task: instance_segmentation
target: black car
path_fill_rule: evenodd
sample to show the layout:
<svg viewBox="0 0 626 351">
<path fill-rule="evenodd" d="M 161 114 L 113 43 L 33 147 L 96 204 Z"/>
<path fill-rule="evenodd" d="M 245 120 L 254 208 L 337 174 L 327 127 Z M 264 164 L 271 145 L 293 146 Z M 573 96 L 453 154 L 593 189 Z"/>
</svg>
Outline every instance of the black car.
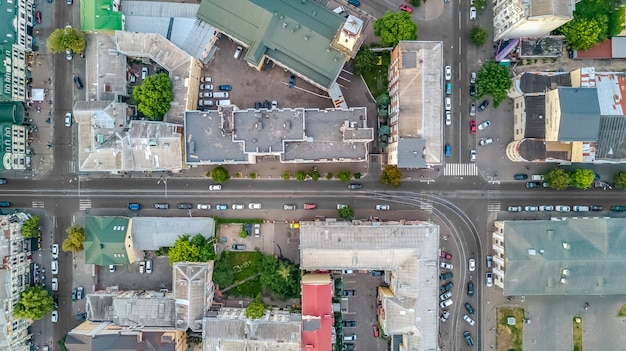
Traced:
<svg viewBox="0 0 626 351">
<path fill-rule="evenodd" d="M 476 92 L 475 85 L 470 85 L 469 93 L 471 97 L 474 97 Z"/>
<path fill-rule="evenodd" d="M 439 276 L 439 279 L 443 281 L 445 280 L 452 279 L 453 277 L 453 273 L 451 272 L 447 272 L 442 274 Z"/>
<path fill-rule="evenodd" d="M 356 327 L 356 321 L 343 321 L 343 326 L 346 327 Z"/>
<path fill-rule="evenodd" d="M 369 272 L 369 275 L 372 276 L 382 276 L 384 273 L 384 271 L 378 270 L 373 270 Z"/>
<path fill-rule="evenodd" d="M 474 294 L 474 287 L 473 282 L 469 281 L 467 285 L 467 296 L 472 297 Z"/>
<path fill-rule="evenodd" d="M 288 86 L 289 88 L 293 88 L 296 76 L 295 75 L 291 75 L 290 78 Z"/>
<path fill-rule="evenodd" d="M 528 175 L 526 174 L 515 174 L 514 177 L 515 180 L 524 180 L 528 179 Z"/>
<path fill-rule="evenodd" d="M 73 79 L 75 86 L 78 89 L 82 89 L 83 87 L 82 81 L 81 80 L 79 76 L 75 75 Z"/>
<path fill-rule="evenodd" d="M 531 188 L 537 188 L 541 186 L 541 183 L 537 182 L 527 182 L 526 184 L 526 188 L 530 189 Z"/>
<path fill-rule="evenodd" d="M 255 109 L 257 110 L 261 108 L 262 106 L 262 102 L 255 102 Z"/>
<path fill-rule="evenodd" d="M 478 111 L 480 111 L 480 112 L 484 111 L 489 104 L 490 103 L 486 100 L 482 102 L 478 107 Z"/>
<path fill-rule="evenodd" d="M 354 344 L 344 344 L 343 347 L 344 345 L 344 350 L 355 350 Z"/>
<path fill-rule="evenodd" d="M 611 211 L 616 212 L 621 212 L 626 211 L 626 206 L 612 206 L 611 209 Z"/>
<path fill-rule="evenodd" d="M 346 297 L 349 296 L 354 296 L 356 295 L 356 291 L 354 290 L 343 290 L 342 292 L 342 296 Z"/>
<path fill-rule="evenodd" d="M 193 207 L 194 206 L 190 203 L 180 203 L 177 205 L 178 209 L 192 209 Z"/>
<path fill-rule="evenodd" d="M 362 184 L 360 183 L 351 183 L 348 185 L 348 189 L 351 190 L 363 189 L 362 188 Z"/>
<path fill-rule="evenodd" d="M 77 299 L 77 289 L 75 288 L 73 289 L 72 290 L 71 295 L 72 301 L 76 301 Z"/>
<path fill-rule="evenodd" d="M 475 314 L 475 310 L 473 308 L 469 303 L 465 303 L 465 307 L 469 314 L 473 315 Z"/>
<path fill-rule="evenodd" d="M 467 346 L 473 347 L 474 345 L 474 344 L 473 340 L 469 331 L 465 331 L 464 334 L 463 334 L 467 344 L 469 345 Z"/>
<path fill-rule="evenodd" d="M 593 205 L 589 206 L 590 210 L 593 211 L 601 211 L 603 210 L 603 206 L 599 205 Z"/>
<path fill-rule="evenodd" d="M 454 286 L 453 282 L 448 282 L 447 284 L 440 286 L 440 292 L 445 292 L 451 290 Z"/>
<path fill-rule="evenodd" d="M 264 100 L 263 104 L 263 108 L 267 109 L 269 110 L 271 106 L 271 104 L 269 100 Z"/>
</svg>

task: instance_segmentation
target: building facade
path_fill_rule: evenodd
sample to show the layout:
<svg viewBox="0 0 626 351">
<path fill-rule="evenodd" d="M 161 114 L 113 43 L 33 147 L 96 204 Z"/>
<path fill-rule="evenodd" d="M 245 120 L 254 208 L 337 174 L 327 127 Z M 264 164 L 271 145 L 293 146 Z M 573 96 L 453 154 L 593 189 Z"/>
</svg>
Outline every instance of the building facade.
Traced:
<svg viewBox="0 0 626 351">
<path fill-rule="evenodd" d="M 540 37 L 548 34 L 553 30 L 573 19 L 573 12 L 575 8 L 575 4 L 574 0 L 498 0 L 494 2 L 493 10 L 494 14 L 493 18 L 494 36 L 494 41 L 526 37 Z"/>
</svg>

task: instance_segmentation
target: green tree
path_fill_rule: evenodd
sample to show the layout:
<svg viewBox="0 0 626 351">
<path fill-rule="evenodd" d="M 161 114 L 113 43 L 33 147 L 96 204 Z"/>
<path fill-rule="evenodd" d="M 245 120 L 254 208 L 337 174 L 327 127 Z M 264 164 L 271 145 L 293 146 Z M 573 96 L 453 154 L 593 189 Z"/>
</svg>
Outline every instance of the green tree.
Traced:
<svg viewBox="0 0 626 351">
<path fill-rule="evenodd" d="M 393 165 L 387 165 L 383 171 L 381 175 L 379 180 L 382 184 L 387 185 L 391 185 L 395 187 L 400 186 L 400 181 L 402 175 L 397 166 Z"/>
<path fill-rule="evenodd" d="M 54 30 L 47 39 L 46 45 L 49 52 L 56 53 L 65 52 L 67 49 L 74 53 L 78 53 L 83 51 L 85 47 L 85 37 L 84 33 L 70 26 L 66 26 L 65 28 L 59 28 Z"/>
<path fill-rule="evenodd" d="M 214 240 L 208 240 L 199 233 L 192 238 L 188 235 L 183 235 L 179 237 L 169 251 L 169 259 L 171 264 L 178 262 L 206 262 L 215 259 L 215 253 L 213 247 Z"/>
<path fill-rule="evenodd" d="M 390 97 L 387 92 L 376 97 L 376 104 L 377 108 L 382 108 L 382 107 L 386 108 L 390 103 Z"/>
<path fill-rule="evenodd" d="M 587 189 L 591 187 L 594 181 L 595 175 L 594 171 L 589 169 L 578 169 L 569 175 L 570 180 L 570 185 L 571 185 L 579 189 Z"/>
<path fill-rule="evenodd" d="M 494 107 L 496 107 L 507 98 L 507 94 L 512 85 L 512 82 L 508 68 L 500 65 L 494 61 L 488 61 L 477 71 L 476 96 L 476 100 L 488 96 L 492 96 Z"/>
<path fill-rule="evenodd" d="M 353 219 L 354 217 L 354 212 L 353 208 L 349 206 L 346 206 L 338 210 L 338 214 L 339 218 L 344 220 L 349 221 Z"/>
<path fill-rule="evenodd" d="M 332 180 L 334 175 L 333 174 L 332 172 L 327 172 L 326 177 L 327 180 Z"/>
<path fill-rule="evenodd" d="M 263 317 L 264 314 L 266 309 L 267 309 L 266 305 L 262 302 L 261 297 L 259 294 L 246 308 L 246 317 L 247 317 L 254 320 Z"/>
<path fill-rule="evenodd" d="M 307 175 L 305 171 L 301 170 L 300 170 L 296 172 L 296 176 L 295 177 L 297 181 L 302 182 L 306 180 Z"/>
<path fill-rule="evenodd" d="M 370 47 L 366 45 L 362 45 L 354 59 L 354 73 L 357 75 L 361 75 L 370 70 L 376 66 L 376 54 L 370 50 Z"/>
<path fill-rule="evenodd" d="M 624 190 L 626 190 L 626 172 L 622 171 L 615 174 L 614 177 L 615 186 Z"/>
<path fill-rule="evenodd" d="M 223 166 L 219 166 L 215 168 L 214 168 L 211 173 L 211 177 L 215 183 L 222 183 L 230 179 L 229 171 L 225 168 Z"/>
<path fill-rule="evenodd" d="M 472 44 L 479 47 L 484 45 L 486 41 L 488 36 L 488 32 L 483 28 L 479 26 L 473 26 L 470 32 L 470 40 Z"/>
<path fill-rule="evenodd" d="M 395 47 L 401 40 L 417 40 L 417 25 L 412 20 L 411 14 L 403 11 L 395 12 L 391 12 L 387 11 L 384 15 L 373 23 L 374 35 L 379 36 L 383 44 L 382 45 Z"/>
<path fill-rule="evenodd" d="M 234 279 L 234 273 L 232 268 L 231 253 L 230 251 L 223 251 L 220 256 L 215 262 L 213 270 L 213 274 L 212 278 L 214 283 L 218 285 L 221 288 L 228 287 L 233 283 Z"/>
<path fill-rule="evenodd" d="M 23 223 L 21 232 L 24 237 L 28 239 L 33 238 L 34 238 L 40 235 L 39 230 L 39 225 L 40 217 L 38 216 L 32 216 Z"/>
<path fill-rule="evenodd" d="M 390 134 L 390 127 L 387 125 L 381 125 L 378 130 L 379 137 L 385 137 L 385 140 Z"/>
<path fill-rule="evenodd" d="M 20 293 L 20 298 L 13 310 L 13 317 L 21 319 L 38 320 L 42 318 L 53 310 L 54 302 L 52 296 L 49 295 L 48 291 L 40 287 L 31 287 L 33 286 L 27 288 Z"/>
<path fill-rule="evenodd" d="M 84 250 L 83 244 L 85 239 L 84 228 L 83 228 L 76 225 L 69 227 L 66 231 L 68 235 L 62 243 L 62 249 L 67 252 L 70 251 L 75 253 Z"/>
<path fill-rule="evenodd" d="M 486 4 L 486 0 L 474 0 L 474 7 L 478 9 L 478 10 L 482 10 L 486 8 L 487 2 Z"/>
<path fill-rule="evenodd" d="M 346 182 L 350 181 L 351 177 L 351 172 L 347 170 L 342 170 L 337 173 L 337 177 L 340 181 L 345 183 Z"/>
<path fill-rule="evenodd" d="M 170 104 L 173 99 L 172 86 L 168 75 L 164 73 L 158 73 L 160 74 L 146 76 L 141 85 L 135 87 L 132 94 L 134 100 L 139 110 L 147 117 L 153 120 L 160 120 L 170 108 Z"/>
<path fill-rule="evenodd" d="M 285 180 L 290 180 L 291 176 L 292 175 L 288 172 L 283 172 L 282 178 Z"/>
<path fill-rule="evenodd" d="M 318 181 L 321 176 L 319 172 L 318 172 L 316 168 L 309 173 L 309 175 L 313 181 Z"/>
<path fill-rule="evenodd" d="M 544 175 L 544 181 L 547 181 L 552 189 L 559 190 L 565 190 L 569 185 L 570 181 L 569 174 L 564 171 L 563 169 L 559 168 L 554 168 L 547 171 Z"/>
<path fill-rule="evenodd" d="M 613 37 L 618 35 L 621 31 L 625 22 L 625 8 L 622 4 L 614 11 L 609 14 L 609 19 L 607 27 L 607 31 L 608 37 Z"/>
<path fill-rule="evenodd" d="M 593 19 L 579 18 L 575 18 L 562 26 L 560 28 L 561 33 L 565 36 L 570 47 L 575 50 L 587 50 L 600 41 L 600 36 L 602 31 L 597 21 Z"/>
<path fill-rule="evenodd" d="M 272 255 L 264 255 L 261 261 L 261 270 L 260 281 L 263 288 L 266 289 L 271 290 L 278 298 L 283 299 L 300 296 L 300 273 L 298 267 L 284 260 L 280 260 Z"/>
</svg>

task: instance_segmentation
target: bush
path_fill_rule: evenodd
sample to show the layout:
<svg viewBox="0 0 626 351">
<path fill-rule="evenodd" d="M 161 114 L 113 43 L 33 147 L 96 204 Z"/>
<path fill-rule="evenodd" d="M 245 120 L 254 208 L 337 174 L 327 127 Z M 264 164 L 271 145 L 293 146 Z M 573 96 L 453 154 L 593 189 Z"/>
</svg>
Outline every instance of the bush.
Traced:
<svg viewBox="0 0 626 351">
<path fill-rule="evenodd" d="M 219 183 L 221 183 L 226 181 L 231 178 L 230 177 L 228 170 L 222 166 L 217 166 L 219 167 L 214 168 L 211 173 L 211 176 L 214 182 Z"/>
<path fill-rule="evenodd" d="M 326 179 L 329 180 L 333 179 L 334 176 L 332 172 L 328 172 L 326 175 Z"/>
<path fill-rule="evenodd" d="M 290 180 L 291 178 L 291 174 L 289 172 L 285 172 L 282 174 L 282 178 L 285 180 Z"/>
<path fill-rule="evenodd" d="M 318 181 L 321 176 L 319 172 L 315 169 L 308 175 L 312 178 L 313 181 Z"/>
<path fill-rule="evenodd" d="M 305 171 L 304 171 L 301 170 L 296 172 L 296 177 L 295 177 L 297 181 L 302 182 L 306 180 L 307 175 Z"/>
<path fill-rule="evenodd" d="M 346 170 L 342 170 L 338 172 L 337 177 L 340 181 L 345 183 L 346 182 L 350 181 L 351 177 L 351 172 Z"/>
<path fill-rule="evenodd" d="M 353 177 L 355 178 L 353 179 L 360 179 L 362 177 L 361 173 L 357 172 L 358 173 L 354 173 Z"/>
<path fill-rule="evenodd" d="M 255 172 L 251 172 L 250 174 L 250 178 L 252 179 L 256 179 L 257 177 L 257 173 Z"/>
</svg>

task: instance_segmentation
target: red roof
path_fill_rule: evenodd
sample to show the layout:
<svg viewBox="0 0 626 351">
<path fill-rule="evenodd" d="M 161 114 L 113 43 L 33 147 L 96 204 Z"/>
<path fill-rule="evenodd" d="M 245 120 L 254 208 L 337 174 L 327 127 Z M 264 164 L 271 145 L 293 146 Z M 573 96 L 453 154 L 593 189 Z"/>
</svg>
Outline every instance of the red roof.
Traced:
<svg viewBox="0 0 626 351">
<path fill-rule="evenodd" d="M 332 351 L 332 331 L 334 324 L 334 315 L 332 311 L 332 286 L 330 282 L 326 284 L 302 284 L 302 313 L 303 317 L 302 350 Z M 305 330 L 304 322 L 319 320 L 319 327 L 315 330 Z"/>
<path fill-rule="evenodd" d="M 595 45 L 588 50 L 577 50 L 576 53 L 578 59 L 608 59 L 612 58 L 612 41 L 613 40 L 609 39 Z"/>
</svg>

